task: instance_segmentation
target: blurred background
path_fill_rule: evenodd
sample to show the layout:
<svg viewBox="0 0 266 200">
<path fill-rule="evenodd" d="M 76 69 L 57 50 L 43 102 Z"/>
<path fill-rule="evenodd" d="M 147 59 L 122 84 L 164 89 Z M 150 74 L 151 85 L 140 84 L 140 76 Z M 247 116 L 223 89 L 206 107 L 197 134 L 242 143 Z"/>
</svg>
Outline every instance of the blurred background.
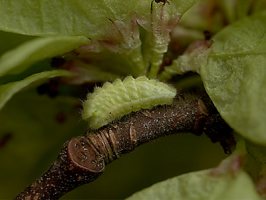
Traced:
<svg viewBox="0 0 266 200">
<path fill-rule="evenodd" d="M 64 142 L 74 136 L 85 134 L 87 125 L 81 118 L 81 104 L 85 94 L 89 91 L 87 87 L 58 86 L 57 80 L 52 80 L 45 83 L 39 83 L 15 95 L 0 112 L 0 199 L 12 199 L 22 190 L 43 173 L 56 158 L 59 151 Z M 122 199 L 134 193 L 159 181 L 188 172 L 204 169 L 216 166 L 225 156 L 221 147 L 217 144 L 213 144 L 204 136 L 196 136 L 186 133 L 170 136 L 153 141 L 138 148 L 133 152 L 123 156 L 118 160 L 107 166 L 105 172 L 95 182 L 82 186 L 66 195 L 61 199 Z M 197 40 L 209 39 L 219 30 L 234 21 L 257 10 L 265 9 L 266 5 L 265 0 L 238 0 L 234 1 L 228 0 L 219 1 L 213 0 L 202 0 L 182 18 L 181 22 L 173 32 L 169 50 L 165 55 L 162 67 L 166 67 L 171 64 L 171 61 L 183 53 L 190 43 Z M 0 55 L 22 43 L 35 37 L 26 36 L 10 33 L 0 32 Z M 0 84 L 23 79 L 35 71 L 39 71 L 51 64 L 51 60 L 46 60 L 35 64 L 28 70 L 20 74 L 0 77 Z M 175 81 L 181 77 L 174 77 Z M 185 84 L 192 84 L 188 80 Z M 186 87 L 183 82 L 182 87 Z M 96 83 L 90 87 L 94 87 Z"/>
<path fill-rule="evenodd" d="M 64 142 L 74 136 L 85 134 L 87 125 L 81 118 L 81 99 L 69 94 L 75 93 L 72 88 L 59 88 L 61 95 L 57 95 L 53 93 L 53 84 L 46 92 L 49 90 L 49 95 L 41 95 L 40 88 L 44 88 L 45 83 L 38 83 L 38 84 L 15 95 L 0 112 L 0 199 L 12 199 L 22 190 L 43 173 L 56 158 L 58 153 Z M 192 171 L 204 169 L 212 167 L 218 164 L 225 156 L 221 147 L 217 144 L 213 144 L 204 136 L 196 136 L 184 133 L 161 138 L 141 146 L 131 153 L 123 156 L 106 167 L 105 173 L 94 182 L 90 184 L 82 186 L 66 195 L 61 199 L 122 199 L 138 191 L 155 183 L 177 175 Z M 19 44 L 33 38 L 4 32 L 0 32 L 0 38 L 6 38 L 0 42 L 1 53 L 13 48 Z M 18 80 L 26 76 L 30 71 L 14 76 L 0 78 L 0 82 L 4 83 L 11 79 Z M 31 70 L 36 70 L 36 66 L 32 66 Z M 42 62 L 38 64 L 39 69 Z"/>
<path fill-rule="evenodd" d="M 46 96 L 41 96 L 37 94 L 36 89 L 32 89 L 16 95 L 0 113 L 0 199 L 13 199 L 16 195 L 45 171 L 56 157 L 63 143 L 68 139 L 74 136 L 84 134 L 86 130 L 86 124 L 82 121 L 74 99 L 57 97 L 52 99 Z M 161 138 L 141 146 L 131 153 L 123 156 L 118 160 L 107 166 L 103 175 L 99 177 L 96 181 L 90 184 L 82 186 L 66 195 L 63 199 L 122 199 L 137 191 L 149 186 L 159 181 L 187 172 L 209 168 L 218 164 L 221 159 L 225 157 L 221 147 L 217 144 L 213 144 L 204 136 L 195 136 L 191 134 L 180 134 Z"/>
</svg>

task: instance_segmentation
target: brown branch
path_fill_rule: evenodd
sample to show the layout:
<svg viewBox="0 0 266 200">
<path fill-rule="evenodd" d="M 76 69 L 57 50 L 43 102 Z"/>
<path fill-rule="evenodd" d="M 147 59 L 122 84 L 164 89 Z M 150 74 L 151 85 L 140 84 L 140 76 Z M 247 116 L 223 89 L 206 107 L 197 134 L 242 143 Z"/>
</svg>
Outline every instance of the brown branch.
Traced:
<svg viewBox="0 0 266 200">
<path fill-rule="evenodd" d="M 199 93 L 182 93 L 177 95 L 172 105 L 168 106 L 158 106 L 150 110 L 143 110 L 131 114 L 98 130 L 89 132 L 87 135 L 73 138 L 65 143 L 57 159 L 46 173 L 45 173 L 36 181 L 15 198 L 18 200 L 42 200 L 57 199 L 66 193 L 81 185 L 94 181 L 97 177 L 103 173 L 105 165 L 118 158 L 121 154 L 128 153 L 141 144 L 148 142 L 159 137 L 181 132 L 191 132 L 199 136 L 204 132 L 210 137 L 213 142 L 220 142 L 227 152 L 234 144 L 234 140 L 230 133 L 230 129 L 221 118 L 206 95 Z"/>
</svg>

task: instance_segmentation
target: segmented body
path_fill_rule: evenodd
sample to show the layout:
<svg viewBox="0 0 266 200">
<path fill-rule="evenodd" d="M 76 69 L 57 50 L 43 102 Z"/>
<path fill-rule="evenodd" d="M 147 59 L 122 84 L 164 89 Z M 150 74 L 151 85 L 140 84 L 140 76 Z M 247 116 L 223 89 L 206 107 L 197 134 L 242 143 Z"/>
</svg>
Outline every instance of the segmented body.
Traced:
<svg viewBox="0 0 266 200">
<path fill-rule="evenodd" d="M 171 104 L 173 99 L 176 94 L 176 89 L 166 84 L 153 79 L 151 80 L 143 76 L 135 79 L 130 76 L 122 80 L 118 79 L 112 83 L 108 82 L 104 84 L 102 88 L 96 88 L 93 93 L 88 95 L 87 99 L 84 103 L 83 119 L 88 120 L 90 129 L 95 129 L 99 128 L 121 117 L 134 111 L 137 111 L 141 109 L 148 109 L 158 105 Z"/>
</svg>

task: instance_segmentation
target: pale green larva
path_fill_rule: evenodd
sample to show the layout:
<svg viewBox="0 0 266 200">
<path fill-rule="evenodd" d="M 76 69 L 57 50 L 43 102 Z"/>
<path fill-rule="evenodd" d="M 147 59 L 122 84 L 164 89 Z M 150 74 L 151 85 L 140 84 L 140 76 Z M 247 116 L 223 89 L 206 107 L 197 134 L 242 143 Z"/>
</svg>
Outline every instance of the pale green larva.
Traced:
<svg viewBox="0 0 266 200">
<path fill-rule="evenodd" d="M 176 94 L 176 89 L 166 84 L 153 79 L 149 79 L 143 76 L 139 77 L 135 79 L 131 76 L 127 76 L 122 82 L 119 78 L 112 83 L 107 82 L 100 88 L 96 88 L 93 93 L 88 94 L 87 99 L 84 103 L 82 117 L 89 122 L 89 127 L 92 129 L 97 129 L 121 117 L 134 111 L 137 111 L 141 109 L 149 109 L 155 106 L 160 105 L 167 104 L 171 104 Z"/>
</svg>

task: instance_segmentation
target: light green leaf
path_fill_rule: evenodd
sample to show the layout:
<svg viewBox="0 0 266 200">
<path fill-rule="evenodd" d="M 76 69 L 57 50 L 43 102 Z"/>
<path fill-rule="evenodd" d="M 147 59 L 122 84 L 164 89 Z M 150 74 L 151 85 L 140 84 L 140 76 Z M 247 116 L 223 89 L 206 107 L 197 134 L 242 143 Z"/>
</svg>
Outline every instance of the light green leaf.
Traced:
<svg viewBox="0 0 266 200">
<path fill-rule="evenodd" d="M 88 43 L 88 39 L 84 37 L 62 36 L 56 36 L 50 37 L 39 38 L 32 40 L 28 41 L 28 42 L 21 45 L 15 49 L 7 52 L 0 59 L 0 76 L 10 73 L 18 73 L 24 70 L 32 64 L 43 59 L 52 57 L 57 56 L 70 51 L 84 44 Z"/>
<path fill-rule="evenodd" d="M 240 171 L 234 178 L 229 175 L 219 176 L 220 177 L 211 176 L 209 170 L 206 171 L 194 172 L 170 179 L 154 185 L 146 189 L 135 194 L 126 200 L 161 200 L 165 199 L 172 200 L 233 200 L 240 200 L 244 199 L 253 200 L 262 200 L 256 192 L 256 191 L 251 180 L 248 176 L 244 171 Z"/>
<path fill-rule="evenodd" d="M 224 12 L 225 17 L 229 23 L 231 23 L 244 17 L 255 13 L 261 11 L 265 10 L 266 2 L 265 0 L 237 0 L 233 1 L 229 0 L 223 0 L 218 3 L 221 7 L 223 12 Z"/>
<path fill-rule="evenodd" d="M 178 23 L 181 17 L 191 6 L 197 2 L 197 0 L 182 1 L 179 0 L 175 1 L 170 1 L 165 4 L 157 4 L 153 1 L 151 8 L 151 19 L 150 30 L 145 37 L 144 43 L 144 50 L 143 52 L 144 56 L 144 60 L 149 60 L 148 64 L 150 65 L 150 70 L 148 76 L 152 78 L 156 77 L 159 70 L 160 65 L 162 62 L 163 56 L 167 51 L 168 45 L 170 41 L 170 33 L 175 27 Z M 175 6 L 171 5 L 175 3 Z"/>
<path fill-rule="evenodd" d="M 257 193 L 253 183 L 249 176 L 241 169 L 238 167 L 242 165 L 239 163 L 241 158 L 240 155 L 233 155 L 221 163 L 218 167 L 213 169 L 190 173 L 186 174 L 158 183 L 131 196 L 127 200 L 160 200 L 164 199 L 183 200 L 239 200 L 245 199 L 252 200 L 263 200 Z"/>
<path fill-rule="evenodd" d="M 29 2 L 25 0 L 17 1 L 13 0 L 9 1 L 0 0 L 0 29 L 2 30 L 32 35 L 84 35 L 99 43 L 88 48 L 88 52 L 98 52 L 107 51 L 103 55 L 127 64 L 122 67 L 118 67 L 114 64 L 112 68 L 116 68 L 119 73 L 136 76 L 145 75 L 150 68 L 149 74 L 152 78 L 156 76 L 164 54 L 167 50 L 168 43 L 170 39 L 169 34 L 179 20 L 183 13 L 191 7 L 197 0 L 172 0 L 167 3 L 157 3 L 154 1 L 132 0 L 126 0 L 122 2 L 119 0 L 101 0 L 90 2 L 79 0 L 70 0 L 66 1 L 62 0 L 53 1 L 45 0 L 35 1 Z M 23 13 L 23 15 L 17 15 L 17 13 Z M 97 47 L 100 43 L 101 48 Z M 109 61 L 104 63 L 111 63 Z"/>
<path fill-rule="evenodd" d="M 35 37 L 23 35 L 0 31 L 0 55 L 4 54 L 3 53 L 16 47 L 22 43 L 34 38 Z"/>
<path fill-rule="evenodd" d="M 134 15 L 133 11 L 144 13 L 150 6 L 150 1 L 143 1 L 138 3 L 132 0 L 127 0 L 122 3 L 118 0 L 101 0 L 89 2 L 82 0 L 70 0 L 66 1 L 62 0 L 53 1 L 49 0 L 29 1 L 23 0 L 19 1 L 13 0 L 10 1 L 0 0 L 0 10 L 1 24 L 0 28 L 7 31 L 33 35 L 53 35 L 57 34 L 70 35 L 85 35 L 91 37 L 102 35 L 106 31 L 107 26 L 113 24 L 109 19 L 115 20 L 128 19 L 129 17 Z M 23 13 L 23 15 L 19 15 L 16 13 Z"/>
<path fill-rule="evenodd" d="M 201 66 L 205 63 L 208 55 L 208 49 L 210 45 L 211 44 L 207 41 L 199 41 L 191 45 L 191 50 L 187 52 L 175 59 L 171 65 L 166 67 L 165 69 L 159 77 L 162 80 L 168 80 L 173 77 L 173 76 L 178 74 L 179 75 L 191 71 L 199 73 L 200 67 Z"/>
<path fill-rule="evenodd" d="M 76 50 L 80 58 L 88 62 L 89 65 L 99 68 L 103 71 L 110 72 L 121 76 L 125 76 L 129 74 L 136 76 L 143 75 L 146 71 L 146 67 L 143 61 L 141 50 L 141 42 L 137 32 L 131 29 L 125 29 L 127 37 L 123 39 L 121 39 L 116 29 L 111 31 L 114 36 L 107 41 L 104 42 L 100 41 L 94 41 L 87 45 Z M 109 42 L 114 44 L 106 44 Z M 128 37 L 131 39 L 127 40 L 127 38 Z M 118 39 L 115 37 L 119 36 Z"/>
<path fill-rule="evenodd" d="M 224 14 L 219 8 L 219 4 L 225 0 L 220 1 L 216 0 L 215 1 L 209 0 L 201 0 L 185 13 L 180 22 L 180 25 L 185 27 L 189 27 L 190 29 L 202 31 L 202 32 L 206 30 L 210 31 L 211 33 L 215 33 L 224 27 Z M 207 14 L 207 10 L 208 12 L 210 14 Z"/>
<path fill-rule="evenodd" d="M 104 84 L 102 88 L 96 88 L 92 94 L 88 94 L 88 99 L 84 103 L 83 115 L 83 119 L 88 120 L 90 128 L 95 129 L 99 128 L 107 124 L 112 121 L 132 112 L 142 109 L 148 109 L 153 107 L 157 105 L 167 104 L 171 104 L 176 94 L 176 89 L 164 83 L 160 82 L 156 80 L 150 80 L 145 77 L 139 77 L 135 79 L 130 76 L 121 81 L 122 80 L 118 79 L 111 84 L 108 82 Z"/>
<path fill-rule="evenodd" d="M 32 1 L 22 0 L 19 1 L 15 0 L 5 1 L 7 0 L 0 0 L 0 29 L 6 31 L 32 35 L 52 35 L 56 34 L 65 35 L 85 35 L 91 37 L 97 37 L 106 33 L 113 21 L 110 20 L 128 22 L 133 18 L 137 18 L 140 24 L 147 25 L 146 23 L 149 18 L 151 10 L 151 1 L 135 0 L 125 0 L 122 2 L 119 0 L 101 0 L 89 2 L 82 0 L 59 0 L 55 1 L 47 0 Z M 171 15 L 180 15 L 188 9 L 195 0 L 171 0 L 169 2 L 171 11 Z M 162 8 L 162 2 L 160 6 Z M 21 15 L 17 13 L 23 13 Z"/>
<path fill-rule="evenodd" d="M 4 108 L 3 107 L 12 96 L 24 88 L 32 84 L 37 81 L 42 81 L 47 79 L 56 77 L 61 76 L 68 76 L 72 74 L 68 72 L 63 70 L 55 70 L 53 71 L 48 71 L 35 74 L 32 75 L 22 80 L 14 82 L 12 82 L 2 85 L 0 85 L 0 109 Z"/>
<path fill-rule="evenodd" d="M 216 35 L 213 39 L 213 45 L 206 65 L 203 65 L 200 72 L 206 89 L 218 110 L 222 116 L 231 127 L 246 138 L 256 143 L 266 145 L 266 136 L 265 132 L 266 128 L 266 90 L 264 89 L 266 85 L 266 69 L 265 65 L 266 61 L 266 12 L 242 20 L 228 27 Z"/>
</svg>

